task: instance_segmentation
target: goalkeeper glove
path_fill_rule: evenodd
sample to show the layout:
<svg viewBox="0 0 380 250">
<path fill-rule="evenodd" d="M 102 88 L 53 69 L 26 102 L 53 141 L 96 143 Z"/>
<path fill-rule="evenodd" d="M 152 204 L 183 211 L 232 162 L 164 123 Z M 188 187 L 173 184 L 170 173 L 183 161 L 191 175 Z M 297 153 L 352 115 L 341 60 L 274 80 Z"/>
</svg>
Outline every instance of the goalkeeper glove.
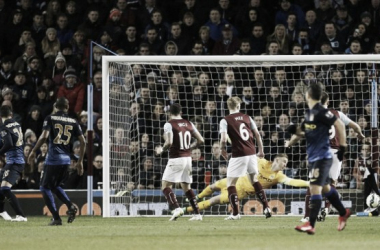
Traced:
<svg viewBox="0 0 380 250">
<path fill-rule="evenodd" d="M 339 161 L 343 161 L 343 158 L 346 151 L 346 147 L 344 146 L 340 146 L 337 152 L 336 153 L 339 160 Z"/>
<path fill-rule="evenodd" d="M 297 128 L 298 127 L 294 124 L 290 124 L 292 125 L 289 125 L 286 129 L 287 132 L 291 134 L 296 134 Z"/>
</svg>

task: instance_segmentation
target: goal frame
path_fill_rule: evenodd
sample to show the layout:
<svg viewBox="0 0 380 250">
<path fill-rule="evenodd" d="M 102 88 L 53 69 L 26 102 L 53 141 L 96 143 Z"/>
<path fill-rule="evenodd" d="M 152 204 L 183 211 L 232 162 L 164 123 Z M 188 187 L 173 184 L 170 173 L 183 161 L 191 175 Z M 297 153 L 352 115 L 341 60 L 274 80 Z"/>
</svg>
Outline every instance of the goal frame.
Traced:
<svg viewBox="0 0 380 250">
<path fill-rule="evenodd" d="M 177 62 L 192 64 L 190 63 L 205 64 L 216 66 L 220 64 L 229 65 L 234 63 L 241 64 L 242 67 L 246 66 L 244 63 L 252 62 L 252 66 L 277 66 L 289 64 L 290 65 L 301 65 L 308 64 L 313 65 L 332 64 L 340 62 L 364 63 L 370 61 L 378 61 L 380 65 L 380 55 L 372 54 L 366 54 L 354 55 L 350 54 L 344 55 L 337 55 L 280 55 L 270 56 L 266 55 L 260 56 L 102 56 L 102 78 L 103 83 L 102 90 L 102 106 L 103 130 L 103 157 L 104 161 L 103 170 L 103 217 L 110 217 L 110 173 L 109 169 L 110 153 L 110 143 L 109 141 L 110 135 L 108 127 L 110 121 L 109 117 L 110 113 L 108 108 L 110 103 L 109 96 L 109 62 L 115 62 L 130 64 L 137 63 L 155 64 Z M 372 105 L 373 115 L 377 110 L 377 103 L 373 98 L 378 89 L 372 87 Z M 371 128 L 376 127 L 377 121 L 372 121 Z"/>
</svg>

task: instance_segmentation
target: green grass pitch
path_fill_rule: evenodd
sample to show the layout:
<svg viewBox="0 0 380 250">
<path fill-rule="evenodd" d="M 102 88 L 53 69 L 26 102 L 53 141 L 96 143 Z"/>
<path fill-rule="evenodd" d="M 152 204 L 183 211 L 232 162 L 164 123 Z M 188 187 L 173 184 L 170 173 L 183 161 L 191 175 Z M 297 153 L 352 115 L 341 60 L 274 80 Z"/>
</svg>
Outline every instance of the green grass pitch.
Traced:
<svg viewBox="0 0 380 250">
<path fill-rule="evenodd" d="M 67 218 L 63 216 L 64 226 L 48 227 L 49 217 L 28 217 L 28 222 L 24 223 L 9 222 L 0 220 L 0 249 L 33 249 L 44 250 L 63 249 L 67 250 L 74 249 L 108 250 L 119 249 L 147 250 L 158 249 L 163 249 L 167 250 L 176 249 L 184 250 L 189 249 L 195 250 L 212 249 L 298 249 L 306 250 L 313 249 L 377 249 L 380 245 L 380 218 L 374 217 L 351 217 L 346 228 L 342 233 L 337 231 L 337 217 L 328 217 L 325 222 L 317 223 L 316 234 L 311 236 L 294 230 L 294 226 L 298 225 L 300 217 L 273 217 L 269 219 L 262 217 L 253 217 L 243 216 L 240 221 L 224 221 L 224 217 L 209 217 L 205 216 L 203 221 L 188 221 L 188 217 L 182 217 L 174 222 L 168 222 L 169 217 L 110 218 L 92 217 L 78 217 L 71 225 L 66 223 Z"/>
</svg>

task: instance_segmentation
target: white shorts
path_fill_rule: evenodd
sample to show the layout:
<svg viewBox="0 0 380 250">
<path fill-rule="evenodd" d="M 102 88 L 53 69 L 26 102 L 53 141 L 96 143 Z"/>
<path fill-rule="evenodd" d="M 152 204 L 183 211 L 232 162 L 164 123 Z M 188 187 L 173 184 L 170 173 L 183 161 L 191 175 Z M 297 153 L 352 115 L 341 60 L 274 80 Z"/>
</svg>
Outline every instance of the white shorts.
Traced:
<svg viewBox="0 0 380 250">
<path fill-rule="evenodd" d="M 338 158 L 336 152 L 339 150 L 335 149 L 331 149 L 332 155 L 332 165 L 330 169 L 329 176 L 331 179 L 335 181 L 339 179 L 338 178 L 340 174 L 342 163 Z"/>
<path fill-rule="evenodd" d="M 181 158 L 177 158 L 169 159 L 166 167 L 163 174 L 162 180 L 165 181 L 175 183 L 180 183 L 182 182 L 191 184 L 192 182 L 192 158 L 190 157 L 179 157 Z"/>
<path fill-rule="evenodd" d="M 244 156 L 235 158 L 231 158 L 229 161 L 227 171 L 227 177 L 240 177 L 246 175 L 248 171 L 248 174 L 257 174 L 258 172 L 257 159 L 256 155 L 250 155 L 248 156 Z"/>
</svg>

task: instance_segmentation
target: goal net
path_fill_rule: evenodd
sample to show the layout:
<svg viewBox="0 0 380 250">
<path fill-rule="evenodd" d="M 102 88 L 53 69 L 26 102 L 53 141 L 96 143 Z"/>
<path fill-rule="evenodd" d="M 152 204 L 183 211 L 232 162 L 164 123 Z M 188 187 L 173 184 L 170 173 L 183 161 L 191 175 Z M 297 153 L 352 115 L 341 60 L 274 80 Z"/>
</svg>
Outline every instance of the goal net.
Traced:
<svg viewBox="0 0 380 250">
<path fill-rule="evenodd" d="M 242 99 L 241 110 L 253 118 L 263 139 L 265 160 L 272 161 L 277 153 L 287 153 L 289 160 L 287 167 L 283 172 L 290 178 L 308 180 L 305 140 L 289 149 L 284 149 L 284 143 L 292 136 L 285 131 L 288 125 L 301 123 L 306 109 L 304 94 L 309 84 L 318 82 L 323 85 L 330 98 L 329 108 L 341 111 L 360 126 L 366 138 L 361 142 L 352 128 L 347 127 L 347 135 L 348 151 L 343 162 L 337 186 L 345 206 L 356 212 L 364 210 L 363 179 L 367 167 L 371 167 L 378 172 L 378 110 L 379 94 L 378 84 L 380 57 L 375 55 L 341 55 L 319 56 L 229 56 L 219 57 L 205 56 L 201 57 L 123 56 L 103 56 L 103 120 L 104 124 L 103 141 L 104 162 L 103 185 L 103 217 L 115 216 L 168 215 L 171 211 L 160 188 L 161 178 L 168 159 L 168 155 L 156 156 L 155 149 L 163 145 L 163 127 L 168 118 L 169 106 L 173 103 L 180 103 L 183 108 L 183 117 L 189 119 L 197 128 L 205 139 L 205 146 L 192 150 L 192 169 L 193 181 L 192 188 L 199 193 L 206 187 L 216 181 L 226 177 L 226 167 L 228 163 L 221 155 L 218 129 L 220 120 L 228 113 L 226 102 L 229 96 L 238 96 Z M 304 211 L 304 200 L 306 189 L 278 183 L 265 190 L 274 215 L 302 215 Z M 262 215 L 263 208 L 254 195 L 240 201 L 241 213 L 247 215 Z M 229 213 L 228 203 L 214 206 L 203 212 L 208 215 L 225 215 Z M 189 206 L 179 186 L 174 186 L 174 190 L 181 207 Z"/>
</svg>

